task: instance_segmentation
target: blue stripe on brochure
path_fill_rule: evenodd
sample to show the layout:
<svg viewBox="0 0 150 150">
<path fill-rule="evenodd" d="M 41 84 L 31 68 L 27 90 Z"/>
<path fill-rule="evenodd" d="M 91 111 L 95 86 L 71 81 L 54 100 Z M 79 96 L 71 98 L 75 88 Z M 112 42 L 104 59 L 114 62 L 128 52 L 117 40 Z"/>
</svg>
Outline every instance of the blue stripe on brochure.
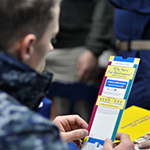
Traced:
<svg viewBox="0 0 150 150">
<path fill-rule="evenodd" d="M 102 140 L 89 137 L 88 142 L 93 143 L 93 144 L 97 142 L 102 145 L 104 144 L 104 141 Z"/>
<path fill-rule="evenodd" d="M 127 62 L 134 63 L 135 58 L 127 57 L 129 58 L 124 59 L 121 57 L 117 57 L 119 56 L 115 57 L 114 57 L 113 61 L 120 61 Z"/>
</svg>

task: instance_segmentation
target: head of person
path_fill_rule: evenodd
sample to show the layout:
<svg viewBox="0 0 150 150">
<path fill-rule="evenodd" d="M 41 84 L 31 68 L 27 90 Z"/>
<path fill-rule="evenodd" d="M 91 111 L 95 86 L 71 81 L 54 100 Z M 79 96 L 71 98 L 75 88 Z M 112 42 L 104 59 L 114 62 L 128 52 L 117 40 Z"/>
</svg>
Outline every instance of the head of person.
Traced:
<svg viewBox="0 0 150 150">
<path fill-rule="evenodd" d="M 60 0 L 0 0 L 0 21 L 1 19 L 0 28 L 0 50 L 5 52 L 11 55 L 20 61 L 37 70 L 43 66 L 45 61 L 45 57 L 47 53 L 48 52 L 53 49 L 53 47 L 51 43 L 51 41 L 56 35 L 59 29 L 58 25 L 59 15 L 59 10 Z"/>
</svg>

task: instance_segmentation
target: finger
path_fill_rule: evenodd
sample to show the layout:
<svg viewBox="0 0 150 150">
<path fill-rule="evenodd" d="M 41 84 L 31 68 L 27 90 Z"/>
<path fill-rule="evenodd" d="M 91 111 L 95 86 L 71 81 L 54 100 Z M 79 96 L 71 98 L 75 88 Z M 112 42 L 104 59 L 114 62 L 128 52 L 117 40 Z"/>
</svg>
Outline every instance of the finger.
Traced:
<svg viewBox="0 0 150 150">
<path fill-rule="evenodd" d="M 66 116 L 67 122 L 70 124 L 70 126 L 73 126 L 74 125 L 74 126 L 78 126 L 78 128 L 83 128 L 83 129 L 87 129 L 88 125 L 81 117 L 79 117 L 78 115 L 68 115 L 68 116 Z M 77 127 L 76 128 L 77 128 Z"/>
<path fill-rule="evenodd" d="M 85 129 L 77 129 L 79 130 L 75 130 L 68 132 L 64 132 L 66 133 L 62 132 L 61 135 L 62 139 L 66 142 L 68 142 L 81 139 L 88 135 L 88 131 Z"/>
<path fill-rule="evenodd" d="M 79 79 L 81 79 L 82 78 L 85 71 L 85 66 L 84 68 L 85 65 L 81 63 L 83 62 L 79 61 L 77 65 L 77 74 Z"/>
<path fill-rule="evenodd" d="M 89 80 L 92 73 L 89 73 L 89 71 L 85 69 L 83 71 L 83 67 L 82 70 L 79 70 L 78 75 L 78 77 L 79 81 L 83 82 L 87 82 Z"/>
<path fill-rule="evenodd" d="M 79 69 L 78 68 L 77 75 L 79 80 L 81 80 L 83 76 L 83 70 Z"/>
<path fill-rule="evenodd" d="M 126 141 L 131 141 L 129 135 L 124 133 L 117 133 L 116 138 L 116 140 L 121 140 L 119 141 L 126 139 Z"/>
<path fill-rule="evenodd" d="M 128 134 L 124 133 L 117 133 L 116 140 L 120 140 L 120 143 L 127 143 L 132 146 L 133 144 L 133 143 L 130 138 Z"/>
<path fill-rule="evenodd" d="M 150 148 L 150 141 L 149 141 L 142 143 L 139 145 L 138 146 L 139 149 L 145 149 Z"/>
<path fill-rule="evenodd" d="M 64 131 L 70 131 L 75 129 L 84 128 L 82 129 L 87 129 L 88 125 L 82 118 L 77 115 L 68 115 L 64 116 L 60 116 L 55 118 L 53 122 L 54 123 L 59 127 L 60 131 L 66 132 Z"/>
<path fill-rule="evenodd" d="M 88 71 L 85 71 L 81 78 L 80 79 L 81 82 L 88 82 L 90 80 L 91 76 L 91 73 L 90 75 Z"/>
<path fill-rule="evenodd" d="M 113 144 L 112 140 L 108 139 L 106 139 L 103 146 L 102 150 L 109 150 L 113 149 Z"/>
<path fill-rule="evenodd" d="M 80 150 L 82 148 L 82 144 L 81 144 L 80 140 L 77 140 L 73 141 Z"/>
</svg>

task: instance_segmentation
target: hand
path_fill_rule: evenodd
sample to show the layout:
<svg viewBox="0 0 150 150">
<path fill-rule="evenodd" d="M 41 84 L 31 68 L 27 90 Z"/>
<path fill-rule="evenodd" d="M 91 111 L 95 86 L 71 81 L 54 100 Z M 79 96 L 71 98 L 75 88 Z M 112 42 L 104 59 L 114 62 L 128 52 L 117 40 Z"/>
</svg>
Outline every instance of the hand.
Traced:
<svg viewBox="0 0 150 150">
<path fill-rule="evenodd" d="M 133 142 L 132 142 L 127 134 L 123 133 L 117 133 L 116 140 L 120 140 L 120 143 L 118 144 L 113 144 L 113 143 L 110 139 L 106 139 L 102 150 L 134 150 L 134 146 Z"/>
<path fill-rule="evenodd" d="M 87 130 L 88 124 L 81 118 L 77 115 L 69 115 L 65 116 L 59 116 L 54 119 L 53 123 L 57 125 L 60 131 L 60 135 L 63 141 L 68 142 L 72 141 L 76 144 L 79 149 L 83 148 L 82 147 L 80 141 L 80 139 L 82 139 L 86 136 L 88 135 L 88 131 Z"/>
<path fill-rule="evenodd" d="M 97 58 L 91 51 L 87 50 L 79 57 L 77 64 L 77 72 L 79 81 L 84 82 L 86 82 L 93 78 L 97 75 L 98 71 L 98 60 Z"/>
<path fill-rule="evenodd" d="M 138 146 L 139 149 L 146 149 L 150 148 L 150 141 L 146 141 L 148 142 L 144 142 L 139 145 Z"/>
</svg>

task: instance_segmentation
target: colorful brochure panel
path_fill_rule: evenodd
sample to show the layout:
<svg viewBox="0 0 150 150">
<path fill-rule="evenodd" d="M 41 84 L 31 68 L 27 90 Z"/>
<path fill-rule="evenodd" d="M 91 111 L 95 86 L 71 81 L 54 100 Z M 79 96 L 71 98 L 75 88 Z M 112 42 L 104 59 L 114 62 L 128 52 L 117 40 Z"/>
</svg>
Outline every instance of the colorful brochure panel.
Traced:
<svg viewBox="0 0 150 150">
<path fill-rule="evenodd" d="M 140 60 L 139 58 L 129 58 L 123 59 L 122 57 L 116 56 L 110 56 L 109 60 L 103 80 L 98 94 L 97 100 L 95 104 L 89 124 L 88 128 L 89 134 L 84 140 L 82 150 L 101 150 L 103 145 L 106 138 L 110 138 L 113 142 L 114 141 L 122 115 L 123 111 L 125 108 L 130 91 L 135 77 Z"/>
</svg>

